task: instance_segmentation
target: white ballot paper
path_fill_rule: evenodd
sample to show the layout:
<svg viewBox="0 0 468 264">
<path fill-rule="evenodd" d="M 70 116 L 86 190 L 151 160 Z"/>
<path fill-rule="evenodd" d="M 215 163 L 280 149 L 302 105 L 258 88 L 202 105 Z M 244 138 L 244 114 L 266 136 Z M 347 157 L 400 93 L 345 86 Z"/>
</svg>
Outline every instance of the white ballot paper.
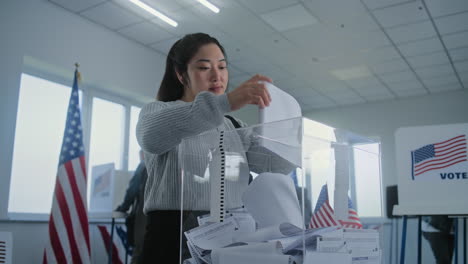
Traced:
<svg viewBox="0 0 468 264">
<path fill-rule="evenodd" d="M 193 257 L 193 253 L 200 257 L 208 254 L 210 250 L 223 247 L 229 245 L 233 243 L 234 232 L 239 228 L 234 218 L 230 217 L 232 218 L 228 218 L 223 222 L 209 224 L 195 228 L 184 233 L 188 241 L 189 248 Z"/>
<path fill-rule="evenodd" d="M 260 173 L 247 188 L 242 197 L 242 201 L 246 209 L 253 217 L 258 224 L 259 229 L 260 228 L 272 226 L 277 226 L 283 223 L 289 223 L 295 226 L 302 228 L 304 227 L 300 206 L 292 178 L 286 175 L 277 173 Z"/>
<path fill-rule="evenodd" d="M 269 106 L 265 108 L 259 110 L 259 119 L 260 123 L 265 123 L 288 119 L 294 118 L 302 116 L 302 112 L 299 104 L 296 99 L 289 94 L 285 92 L 271 83 L 265 82 L 267 88 L 272 100 Z"/>
<path fill-rule="evenodd" d="M 245 264 L 287 264 L 292 263 L 291 256 L 285 255 L 282 254 L 281 244 L 278 242 L 270 242 L 266 243 L 255 243 L 242 246 L 229 247 L 213 250 L 211 255 L 211 259 L 213 264 L 236 264 L 240 263 Z"/>
</svg>

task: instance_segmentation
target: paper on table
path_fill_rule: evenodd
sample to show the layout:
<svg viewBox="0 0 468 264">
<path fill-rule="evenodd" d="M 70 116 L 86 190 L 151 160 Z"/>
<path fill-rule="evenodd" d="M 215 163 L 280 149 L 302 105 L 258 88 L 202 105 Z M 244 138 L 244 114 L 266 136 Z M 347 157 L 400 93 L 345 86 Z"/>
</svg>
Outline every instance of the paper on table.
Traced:
<svg viewBox="0 0 468 264">
<path fill-rule="evenodd" d="M 228 245 L 232 243 L 233 241 L 234 232 L 239 228 L 234 218 L 230 217 L 232 218 L 227 218 L 224 222 L 216 223 L 209 224 L 205 226 L 201 226 L 185 232 L 188 241 L 197 247 L 203 249 L 207 250 L 216 248 L 220 248 Z"/>
<path fill-rule="evenodd" d="M 351 264 L 352 262 L 351 254 L 349 253 L 330 253 L 318 252 L 306 251 L 306 253 L 304 259 L 303 264 L 308 264 L 329 263 Z"/>
<path fill-rule="evenodd" d="M 242 201 L 246 209 L 253 217 L 258 224 L 259 228 L 271 226 L 277 226 L 283 223 L 289 223 L 298 227 L 303 228 L 304 226 L 298 199 L 292 178 L 284 174 L 272 173 L 260 173 L 247 188 L 242 197 Z"/>
<path fill-rule="evenodd" d="M 266 243 L 250 243 L 247 245 L 231 247 L 227 247 L 218 249 L 214 249 L 211 254 L 211 258 L 214 264 L 219 262 L 219 257 L 227 253 L 238 252 L 238 253 L 251 254 L 255 253 L 262 254 L 282 254 L 281 245 L 277 242 L 270 242 Z"/>
</svg>

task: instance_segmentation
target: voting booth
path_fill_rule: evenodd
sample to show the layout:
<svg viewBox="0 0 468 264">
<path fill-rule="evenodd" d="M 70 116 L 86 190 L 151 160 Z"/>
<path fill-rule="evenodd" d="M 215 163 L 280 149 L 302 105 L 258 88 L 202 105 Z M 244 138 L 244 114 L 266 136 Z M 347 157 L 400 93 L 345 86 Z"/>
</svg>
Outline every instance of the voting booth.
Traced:
<svg viewBox="0 0 468 264">
<path fill-rule="evenodd" d="M 454 124 L 400 128 L 395 134 L 396 146 L 396 157 L 398 173 L 398 197 L 399 203 L 394 210 L 395 215 L 468 215 L 468 205 L 466 201 L 468 186 L 467 136 L 468 132 L 468 124 L 464 124 Z"/>
<path fill-rule="evenodd" d="M 181 169 L 180 190 L 177 190 L 182 213 L 181 224 L 181 263 L 271 263 L 331 263 L 380 263 L 381 253 L 377 231 L 364 229 L 348 195 L 350 173 L 354 173 L 351 159 L 352 153 L 364 151 L 380 160 L 379 154 L 358 148 L 360 144 L 376 143 L 369 139 L 343 130 L 330 127 L 303 117 L 289 119 L 225 131 L 213 131 L 184 139 L 179 146 L 179 162 Z"/>
</svg>

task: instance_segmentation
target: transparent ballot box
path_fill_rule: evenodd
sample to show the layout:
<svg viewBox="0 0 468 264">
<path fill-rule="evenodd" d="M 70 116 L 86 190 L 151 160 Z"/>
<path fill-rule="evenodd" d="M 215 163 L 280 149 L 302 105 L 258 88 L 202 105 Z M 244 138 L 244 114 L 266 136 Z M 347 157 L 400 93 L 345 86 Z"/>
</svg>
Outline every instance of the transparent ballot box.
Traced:
<svg viewBox="0 0 468 264">
<path fill-rule="evenodd" d="M 379 257 L 380 250 L 375 232 L 364 229 L 351 210 L 349 195 L 351 173 L 357 173 L 352 166 L 352 154 L 362 151 L 379 161 L 379 153 L 368 149 L 360 149 L 361 144 L 375 143 L 367 138 L 342 130 L 330 127 L 306 118 L 295 118 L 225 131 L 217 130 L 184 139 L 179 147 L 179 157 L 182 181 L 181 192 L 181 263 L 317 263 L 321 258 L 337 260 L 333 263 L 351 263 L 357 253 Z M 351 254 L 352 243 L 346 244 L 346 239 L 355 236 L 366 237 L 366 244 L 353 245 L 358 249 Z"/>
</svg>

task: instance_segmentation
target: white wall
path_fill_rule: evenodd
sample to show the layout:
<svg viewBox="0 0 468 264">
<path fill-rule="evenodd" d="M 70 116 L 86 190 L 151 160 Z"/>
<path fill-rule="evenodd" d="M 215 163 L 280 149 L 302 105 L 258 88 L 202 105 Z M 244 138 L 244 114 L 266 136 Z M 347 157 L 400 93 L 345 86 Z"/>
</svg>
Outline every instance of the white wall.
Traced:
<svg viewBox="0 0 468 264">
<path fill-rule="evenodd" d="M 40 263 L 47 232 L 47 223 L 1 222 L 7 218 L 7 212 L 16 117 L 21 74 L 26 68 L 31 69 L 46 75 L 61 77 L 71 86 L 75 62 L 79 62 L 83 81 L 79 88 L 88 89 L 111 90 L 114 95 L 127 98 L 136 102 L 147 101 L 154 97 L 163 72 L 165 61 L 164 56 L 68 12 L 45 0 L 8 0 L 0 2 L 0 126 L 0 231 L 12 231 L 14 239 L 13 263 Z M 23 64 L 25 56 L 34 58 L 37 63 L 30 65 Z M 43 124 L 48 125 L 45 117 Z"/>
</svg>

